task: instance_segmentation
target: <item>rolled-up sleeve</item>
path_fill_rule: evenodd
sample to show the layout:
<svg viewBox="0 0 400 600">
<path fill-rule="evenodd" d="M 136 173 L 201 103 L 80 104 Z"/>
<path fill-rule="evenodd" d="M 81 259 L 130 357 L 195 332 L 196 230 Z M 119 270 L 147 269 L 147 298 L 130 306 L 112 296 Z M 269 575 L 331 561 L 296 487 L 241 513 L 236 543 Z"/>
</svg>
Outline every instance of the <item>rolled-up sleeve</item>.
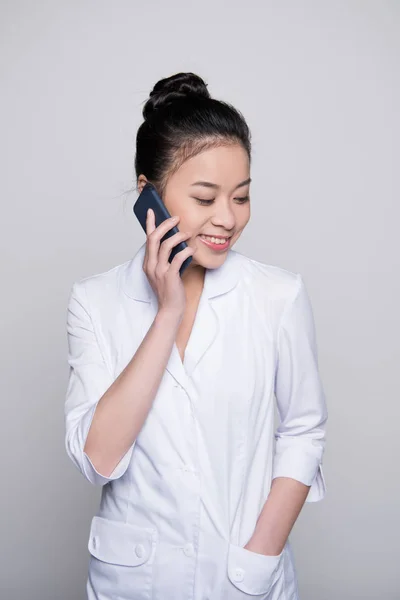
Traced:
<svg viewBox="0 0 400 600">
<path fill-rule="evenodd" d="M 110 475 L 105 476 L 98 472 L 87 455 L 83 450 L 95 411 L 100 399 L 113 382 L 113 378 L 106 364 L 100 349 L 89 312 L 84 280 L 73 284 L 68 302 L 67 315 L 67 331 L 69 375 L 65 403 L 65 447 L 69 457 L 89 482 L 95 485 L 103 485 L 122 476 L 127 470 L 132 454 L 134 443 L 128 450 Z"/>
<path fill-rule="evenodd" d="M 280 423 L 275 432 L 275 451 L 272 478 L 287 477 L 295 479 L 310 487 L 306 502 L 320 501 L 325 495 L 326 487 L 322 466 L 322 460 L 325 447 L 325 426 L 328 416 L 325 395 L 319 373 L 315 327 L 311 303 L 301 275 L 297 273 L 297 285 L 293 296 L 285 307 L 280 322 L 277 339 L 277 360 L 275 376 L 275 394 Z"/>
</svg>

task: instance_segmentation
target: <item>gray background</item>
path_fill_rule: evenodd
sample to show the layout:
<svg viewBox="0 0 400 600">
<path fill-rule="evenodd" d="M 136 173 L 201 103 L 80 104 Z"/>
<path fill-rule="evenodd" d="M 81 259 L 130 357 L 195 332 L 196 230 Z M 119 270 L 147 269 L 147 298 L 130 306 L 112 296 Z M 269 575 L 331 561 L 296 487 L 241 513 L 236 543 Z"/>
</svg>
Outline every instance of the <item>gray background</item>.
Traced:
<svg viewBox="0 0 400 600">
<path fill-rule="evenodd" d="M 101 489 L 90 486 L 67 459 L 64 449 L 63 403 L 67 380 L 65 317 L 68 293 L 74 280 L 105 270 L 130 258 L 145 239 L 131 211 L 136 194 L 123 194 L 133 186 L 134 141 L 144 101 L 157 79 L 181 70 L 196 71 L 208 81 L 211 94 L 231 102 L 244 112 L 253 133 L 252 218 L 235 249 L 257 259 L 302 273 L 312 298 L 317 330 L 320 366 L 330 413 L 324 468 L 329 492 L 323 502 L 305 505 L 292 533 L 302 600 L 400 599 L 399 562 L 399 304 L 399 43 L 400 4 L 396 1 L 267 2 L 175 1 L 11 1 L 0 2 L 1 256 L 1 528 L 0 597 L 5 600 L 83 600 L 88 558 L 87 543 L 90 520 L 97 509 Z"/>
</svg>

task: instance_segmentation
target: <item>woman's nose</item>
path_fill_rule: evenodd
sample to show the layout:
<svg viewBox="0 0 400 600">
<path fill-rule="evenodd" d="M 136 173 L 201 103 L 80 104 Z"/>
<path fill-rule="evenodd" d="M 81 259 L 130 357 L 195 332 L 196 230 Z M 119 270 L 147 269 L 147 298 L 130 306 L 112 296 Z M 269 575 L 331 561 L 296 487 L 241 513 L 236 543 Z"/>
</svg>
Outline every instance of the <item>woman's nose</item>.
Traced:
<svg viewBox="0 0 400 600">
<path fill-rule="evenodd" d="M 235 222 L 235 217 L 234 213 L 232 209 L 228 203 L 227 203 L 217 208 L 217 209 L 212 220 L 213 224 L 217 226 L 223 227 L 228 230 L 233 229 Z"/>
</svg>

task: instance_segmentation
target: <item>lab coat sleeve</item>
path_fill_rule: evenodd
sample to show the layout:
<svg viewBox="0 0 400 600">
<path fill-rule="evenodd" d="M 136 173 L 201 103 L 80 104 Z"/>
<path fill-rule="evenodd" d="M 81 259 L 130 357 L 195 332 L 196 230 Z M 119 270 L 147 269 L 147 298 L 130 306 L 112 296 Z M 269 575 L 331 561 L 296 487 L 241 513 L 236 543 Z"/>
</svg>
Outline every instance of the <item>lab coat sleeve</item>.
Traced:
<svg viewBox="0 0 400 600">
<path fill-rule="evenodd" d="M 285 307 L 280 322 L 277 339 L 278 354 L 275 376 L 275 394 L 280 423 L 275 432 L 275 449 L 272 479 L 279 477 L 287 477 L 295 479 L 310 487 L 306 502 L 320 501 L 325 495 L 326 487 L 322 466 L 322 459 L 325 447 L 325 425 L 328 415 L 325 396 L 319 373 L 315 327 L 311 303 L 301 275 L 297 273 L 297 287 L 293 296 Z"/>
<path fill-rule="evenodd" d="M 69 375 L 65 403 L 65 447 L 68 455 L 87 480 L 95 485 L 104 485 L 110 481 L 120 478 L 127 470 L 132 454 L 134 443 L 128 450 L 110 475 L 106 477 L 97 471 L 87 454 L 83 450 L 92 420 L 99 400 L 113 382 L 113 378 L 106 364 L 100 349 L 89 311 L 85 289 L 85 282 L 83 280 L 73 284 L 68 303 L 67 314 L 67 331 Z"/>
</svg>

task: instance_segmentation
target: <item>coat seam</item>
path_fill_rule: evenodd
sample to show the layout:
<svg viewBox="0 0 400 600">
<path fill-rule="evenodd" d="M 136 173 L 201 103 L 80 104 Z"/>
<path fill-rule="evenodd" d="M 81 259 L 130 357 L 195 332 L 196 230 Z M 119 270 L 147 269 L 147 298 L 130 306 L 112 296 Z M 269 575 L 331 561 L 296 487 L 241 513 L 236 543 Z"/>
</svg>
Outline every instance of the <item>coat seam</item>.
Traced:
<svg viewBox="0 0 400 600">
<path fill-rule="evenodd" d="M 300 292 L 302 284 L 302 277 L 300 273 L 296 273 L 297 283 L 296 288 L 293 295 L 286 303 L 282 312 L 279 322 L 277 333 L 277 343 L 279 343 L 279 338 L 282 327 L 287 314 L 294 304 Z"/>
<path fill-rule="evenodd" d="M 104 365 L 112 379 L 113 375 L 105 358 L 104 352 L 102 347 L 100 343 L 99 337 L 97 332 L 95 322 L 92 316 L 91 303 L 90 303 L 85 282 L 83 280 L 82 283 L 86 299 L 87 308 L 86 311 L 89 318 L 92 326 L 93 332 L 96 342 L 98 348 L 104 364 Z"/>
</svg>

